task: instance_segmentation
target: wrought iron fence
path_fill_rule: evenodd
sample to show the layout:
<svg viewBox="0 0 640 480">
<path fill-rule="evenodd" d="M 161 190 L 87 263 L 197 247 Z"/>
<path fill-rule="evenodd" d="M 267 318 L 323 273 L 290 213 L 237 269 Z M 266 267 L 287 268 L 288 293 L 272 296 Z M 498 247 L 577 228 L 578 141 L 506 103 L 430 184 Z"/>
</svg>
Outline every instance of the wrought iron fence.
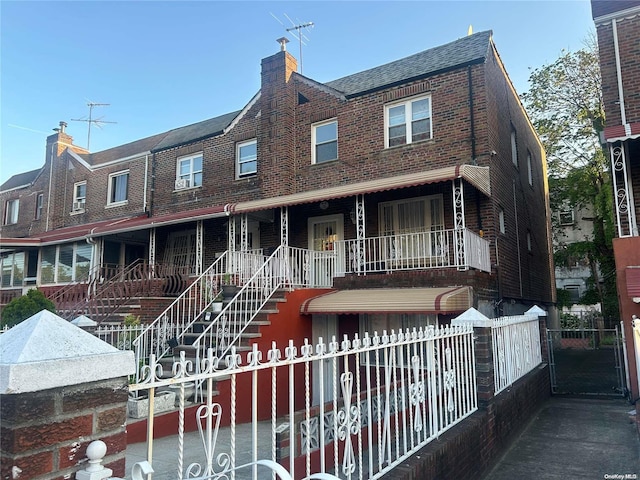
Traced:
<svg viewBox="0 0 640 480">
<path fill-rule="evenodd" d="M 170 476 L 179 479 L 197 477 L 216 479 L 238 478 L 241 470 L 247 470 L 251 476 L 241 478 L 259 478 L 257 471 L 260 462 L 279 463 L 293 478 L 308 477 L 319 472 L 346 478 L 379 478 L 424 446 L 477 410 L 477 397 L 474 355 L 473 328 L 469 325 L 450 327 L 422 327 L 404 331 L 369 335 L 325 343 L 321 337 L 316 344 L 294 345 L 292 340 L 283 351 L 274 342 L 267 352 L 260 351 L 255 343 L 247 355 L 239 355 L 234 346 L 224 359 L 218 358 L 210 348 L 199 369 L 182 355 L 174 364 L 172 378 L 165 378 L 156 358 L 152 355 L 140 383 L 129 385 L 132 392 L 147 392 L 152 406 L 157 391 L 171 387 L 178 392 L 179 407 L 175 456 L 175 473 Z M 190 412 L 196 417 L 202 448 L 200 458 L 193 460 L 194 448 L 185 449 L 185 423 Z M 205 403 L 196 408 L 186 410 L 187 387 L 201 381 L 207 385 Z M 147 460 L 153 466 L 153 427 L 148 431 Z M 216 386 L 227 395 L 214 394 Z M 148 420 L 152 426 L 153 409 Z M 163 451 L 163 461 L 169 452 Z"/>
<path fill-rule="evenodd" d="M 105 342 L 121 350 L 133 350 L 133 342 L 140 334 L 146 326 L 144 325 L 101 325 L 95 328 L 91 333 Z"/>
<path fill-rule="evenodd" d="M 495 393 L 497 394 L 511 385 L 517 380 L 532 370 L 542 362 L 539 320 L 537 315 L 526 315 L 501 317 L 493 320 L 492 329 Z"/>
</svg>

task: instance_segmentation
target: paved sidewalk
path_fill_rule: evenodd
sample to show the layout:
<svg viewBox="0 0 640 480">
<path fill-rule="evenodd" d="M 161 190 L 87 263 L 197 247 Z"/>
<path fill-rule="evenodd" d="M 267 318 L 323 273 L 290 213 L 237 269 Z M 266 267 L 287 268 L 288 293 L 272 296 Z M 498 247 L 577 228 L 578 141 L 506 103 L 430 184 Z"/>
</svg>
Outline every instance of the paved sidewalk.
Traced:
<svg viewBox="0 0 640 480">
<path fill-rule="evenodd" d="M 546 402 L 522 434 L 511 446 L 504 456 L 484 480 L 528 479 L 543 480 L 568 479 L 591 479 L 640 480 L 640 443 L 636 428 L 630 420 L 628 413 L 632 408 L 624 399 L 600 399 L 559 397 L 555 396 Z"/>
</svg>

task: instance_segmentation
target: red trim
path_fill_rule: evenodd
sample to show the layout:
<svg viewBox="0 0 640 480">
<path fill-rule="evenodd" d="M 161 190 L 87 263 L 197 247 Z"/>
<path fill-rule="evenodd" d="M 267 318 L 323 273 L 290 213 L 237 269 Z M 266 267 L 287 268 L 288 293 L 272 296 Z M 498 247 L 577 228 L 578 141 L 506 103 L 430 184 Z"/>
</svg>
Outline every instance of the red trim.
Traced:
<svg viewBox="0 0 640 480">
<path fill-rule="evenodd" d="M 640 267 L 634 267 L 626 267 L 625 272 L 627 288 L 627 295 L 632 298 L 640 297 Z"/>
<path fill-rule="evenodd" d="M 441 310 L 441 303 L 442 297 L 458 290 L 461 287 L 456 287 L 448 291 L 444 292 L 437 296 L 436 297 L 434 301 L 434 309 L 438 311 L 438 313 L 442 313 Z"/>
<path fill-rule="evenodd" d="M 640 122 L 636 122 L 628 124 L 630 129 L 630 133 L 627 133 L 627 130 L 625 129 L 625 125 L 615 125 L 604 128 L 604 133 L 605 139 L 620 138 L 636 135 L 640 135 Z"/>
<path fill-rule="evenodd" d="M 328 292 L 327 292 L 320 295 L 314 296 L 303 301 L 300 308 L 300 312 L 304 314 L 311 314 L 308 310 L 309 304 L 310 304 L 312 300 L 337 292 L 339 290 L 333 290 Z"/>
</svg>

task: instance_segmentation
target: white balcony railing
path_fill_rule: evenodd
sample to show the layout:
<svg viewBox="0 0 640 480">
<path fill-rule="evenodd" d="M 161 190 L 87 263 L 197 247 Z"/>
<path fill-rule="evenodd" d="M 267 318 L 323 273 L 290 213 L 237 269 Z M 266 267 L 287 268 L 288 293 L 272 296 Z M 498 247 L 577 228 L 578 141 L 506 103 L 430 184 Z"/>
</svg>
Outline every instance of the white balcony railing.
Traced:
<svg viewBox="0 0 640 480">
<path fill-rule="evenodd" d="M 353 239 L 336 242 L 335 247 L 337 264 L 336 275 L 358 273 L 383 272 L 451 267 L 461 270 L 472 268 L 487 272 L 491 272 L 489 242 L 468 229 L 448 230 L 431 231 L 366 238 L 362 240 Z"/>
</svg>

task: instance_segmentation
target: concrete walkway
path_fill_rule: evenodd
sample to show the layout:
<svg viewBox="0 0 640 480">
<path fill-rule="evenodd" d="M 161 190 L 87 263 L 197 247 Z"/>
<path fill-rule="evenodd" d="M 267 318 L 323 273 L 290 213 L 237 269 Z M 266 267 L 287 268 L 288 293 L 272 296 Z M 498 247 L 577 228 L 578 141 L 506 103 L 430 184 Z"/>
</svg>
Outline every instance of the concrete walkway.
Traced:
<svg viewBox="0 0 640 480">
<path fill-rule="evenodd" d="M 541 480 L 570 479 L 593 479 L 640 480 L 640 443 L 635 425 L 631 421 L 628 413 L 633 408 L 623 399 L 568 398 L 555 396 L 546 402 L 518 439 L 512 445 L 504 456 L 484 480 L 529 479 Z"/>
</svg>

